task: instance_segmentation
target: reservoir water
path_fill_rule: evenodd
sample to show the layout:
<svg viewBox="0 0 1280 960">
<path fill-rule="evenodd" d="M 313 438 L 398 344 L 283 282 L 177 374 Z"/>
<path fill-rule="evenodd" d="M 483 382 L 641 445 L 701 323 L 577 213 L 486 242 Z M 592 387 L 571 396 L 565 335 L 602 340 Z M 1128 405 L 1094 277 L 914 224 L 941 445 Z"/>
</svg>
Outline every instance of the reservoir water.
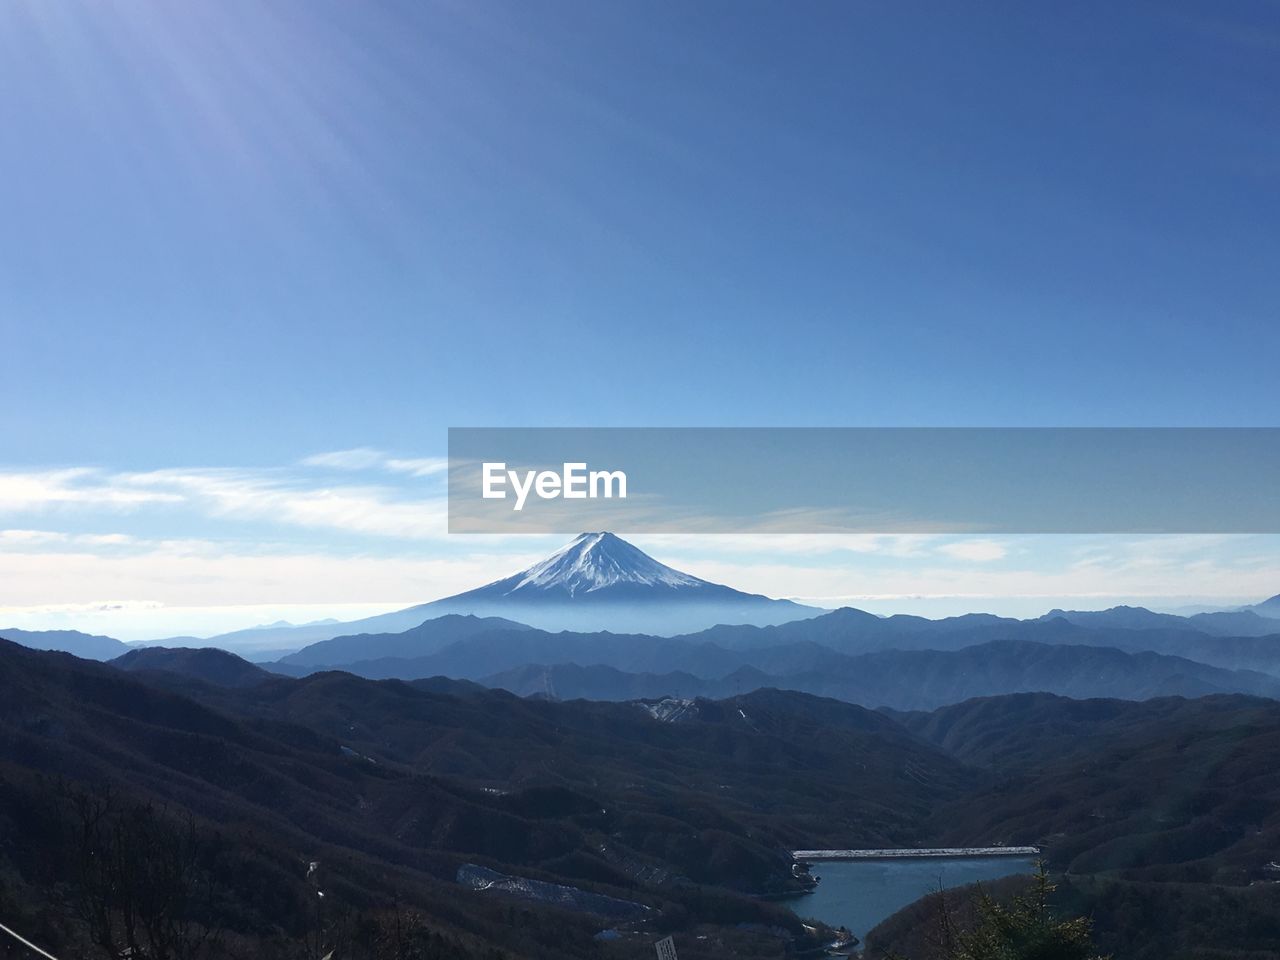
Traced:
<svg viewBox="0 0 1280 960">
<path fill-rule="evenodd" d="M 908 859 L 819 861 L 812 863 L 811 873 L 822 879 L 814 891 L 789 900 L 786 904 L 799 916 L 817 919 L 834 926 L 844 926 L 863 939 L 870 929 L 903 907 L 936 890 L 996 879 L 1014 874 L 1034 872 L 1034 857 L 979 856 Z"/>
</svg>

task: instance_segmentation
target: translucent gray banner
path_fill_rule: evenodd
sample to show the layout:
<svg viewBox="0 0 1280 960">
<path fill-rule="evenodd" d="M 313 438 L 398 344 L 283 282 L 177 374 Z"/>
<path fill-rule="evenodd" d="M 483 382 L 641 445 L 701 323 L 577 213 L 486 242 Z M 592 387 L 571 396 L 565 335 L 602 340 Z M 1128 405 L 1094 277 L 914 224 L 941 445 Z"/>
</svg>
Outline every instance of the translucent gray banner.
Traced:
<svg viewBox="0 0 1280 960">
<path fill-rule="evenodd" d="M 1280 533 L 1280 428 L 452 428 L 449 432 L 449 530 L 455 533 L 573 533 L 594 528 L 632 532 L 777 533 Z"/>
</svg>

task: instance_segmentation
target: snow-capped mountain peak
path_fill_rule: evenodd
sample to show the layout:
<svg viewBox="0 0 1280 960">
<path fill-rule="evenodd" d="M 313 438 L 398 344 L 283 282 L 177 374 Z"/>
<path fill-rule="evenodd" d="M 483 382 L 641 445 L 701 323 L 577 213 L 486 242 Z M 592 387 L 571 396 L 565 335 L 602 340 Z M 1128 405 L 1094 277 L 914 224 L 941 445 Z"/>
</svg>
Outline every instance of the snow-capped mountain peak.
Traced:
<svg viewBox="0 0 1280 960">
<path fill-rule="evenodd" d="M 502 617 L 540 629 L 557 630 L 632 632 L 671 635 L 691 632 L 721 623 L 779 623 L 803 617 L 812 609 L 794 603 L 746 593 L 687 574 L 662 564 L 631 544 L 608 532 L 583 533 L 555 554 L 518 573 L 466 592 L 411 609 L 416 616 L 456 613 Z"/>
<path fill-rule="evenodd" d="M 360 646 L 373 634 L 393 634 L 398 640 L 384 642 L 377 656 L 400 657 L 429 643 L 433 652 L 484 633 L 504 633 L 525 630 L 631 633 L 671 636 L 703 630 L 718 624 L 778 624 L 818 614 L 820 609 L 740 591 L 668 567 L 610 532 L 583 533 L 558 552 L 520 572 L 453 596 L 346 624 L 257 631 L 263 643 L 279 644 L 281 636 L 305 636 L 308 643 L 325 643 L 337 639 Z M 323 644 L 314 651 L 317 664 L 337 663 Z"/>
<path fill-rule="evenodd" d="M 655 560 L 631 544 L 608 532 L 582 533 L 563 549 L 514 577 L 508 595 L 523 591 L 553 590 L 575 596 L 622 584 L 676 588 L 699 588 L 709 586 L 707 582 L 669 567 Z"/>
</svg>

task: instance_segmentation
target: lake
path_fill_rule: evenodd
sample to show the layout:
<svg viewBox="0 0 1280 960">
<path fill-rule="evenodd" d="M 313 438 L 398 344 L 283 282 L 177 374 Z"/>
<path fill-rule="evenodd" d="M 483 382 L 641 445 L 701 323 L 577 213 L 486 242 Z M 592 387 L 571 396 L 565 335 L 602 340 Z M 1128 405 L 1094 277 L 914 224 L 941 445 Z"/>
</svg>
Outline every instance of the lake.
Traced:
<svg viewBox="0 0 1280 960">
<path fill-rule="evenodd" d="M 812 863 L 811 873 L 822 879 L 814 891 L 786 901 L 787 906 L 800 916 L 817 919 L 833 926 L 845 926 L 862 939 L 870 929 L 903 907 L 936 890 L 996 879 L 1014 874 L 1034 872 L 1034 857 L 999 856 L 907 859 L 817 861 Z"/>
</svg>

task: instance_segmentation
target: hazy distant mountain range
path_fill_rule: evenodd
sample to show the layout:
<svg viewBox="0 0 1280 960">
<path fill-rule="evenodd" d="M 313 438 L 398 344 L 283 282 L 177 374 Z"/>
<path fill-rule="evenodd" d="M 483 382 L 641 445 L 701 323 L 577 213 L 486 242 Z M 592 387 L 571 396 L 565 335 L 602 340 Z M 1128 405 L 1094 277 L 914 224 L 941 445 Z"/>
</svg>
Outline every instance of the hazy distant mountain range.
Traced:
<svg viewBox="0 0 1280 960">
<path fill-rule="evenodd" d="M 1039 619 L 1046 620 L 1061 618 L 1083 626 L 1115 627 L 1125 629 L 1153 629 L 1192 630 L 1219 636 L 1263 636 L 1277 633 L 1275 618 L 1280 616 L 1280 598 L 1272 598 L 1267 601 L 1241 610 L 1199 613 L 1188 617 L 1153 612 L 1144 608 L 1122 606 L 1100 611 L 1073 611 L 1053 610 Z"/>
<path fill-rule="evenodd" d="M 317 642 L 280 659 L 279 664 L 313 668 L 349 664 L 375 658 L 416 658 L 438 651 L 452 644 L 482 633 L 501 633 L 533 630 L 528 625 L 498 617 L 478 617 L 471 615 L 445 614 L 398 633 L 370 633 L 342 636 Z"/>
<path fill-rule="evenodd" d="M 185 638 L 145 649 L 71 631 L 0 631 L 21 644 L 107 660 L 124 669 L 179 673 L 221 686 L 253 685 L 273 673 L 298 676 L 335 669 L 372 679 L 452 678 L 528 695 L 605 700 L 722 697 L 768 687 L 802 691 L 874 707 L 929 709 L 975 697 L 1037 691 L 1076 697 L 1198 696 L 1226 692 L 1280 698 L 1280 618 L 1280 596 L 1243 609 L 1178 616 L 1128 606 L 1099 611 L 1054 610 L 1037 619 L 1019 620 L 978 613 L 935 620 L 903 615 L 880 617 L 850 607 L 827 612 L 714 584 L 667 567 L 611 533 L 589 533 L 519 574 L 450 598 L 355 622 L 262 627 L 201 641 Z M 224 642 L 294 650 L 258 667 L 214 649 Z"/>
<path fill-rule="evenodd" d="M 106 636 L 92 635 L 72 630 L 31 631 L 5 627 L 0 633 L 3 638 L 33 649 L 66 652 L 85 659 L 110 660 L 129 651 L 131 647 L 122 641 Z"/>
<path fill-rule="evenodd" d="M 1280 593 L 1270 598 L 1257 604 L 1245 608 L 1259 615 L 1271 618 L 1280 618 Z"/>
<path fill-rule="evenodd" d="M 550 633 L 493 619 L 447 616 L 385 639 L 399 644 L 416 641 L 440 648 L 428 656 L 377 656 L 379 637 L 340 638 L 321 650 L 340 658 L 365 657 L 339 663 L 308 663 L 308 650 L 262 669 L 222 650 L 135 649 L 112 663 L 125 669 L 178 673 L 220 686 L 248 686 L 276 673 L 299 677 L 335 669 L 371 679 L 434 679 L 440 684 L 463 683 L 504 689 L 521 696 L 603 700 L 721 698 L 768 687 L 805 692 L 874 707 L 930 709 L 976 697 L 1039 691 L 1078 698 L 1105 696 L 1139 700 L 1162 696 L 1195 697 L 1219 693 L 1243 693 L 1280 699 L 1280 637 L 1257 639 L 1271 648 L 1261 670 L 1224 668 L 1173 654 L 1105 645 L 1117 635 L 1076 628 L 1061 619 L 1050 625 L 1026 624 L 1039 639 L 995 639 L 948 648 L 885 648 L 850 655 L 806 639 L 772 646 L 729 647 L 705 640 L 638 635 Z M 369 644 L 363 653 L 346 642 Z"/>
<path fill-rule="evenodd" d="M 1028 692 L 1045 692 L 1079 699 L 1104 696 L 1135 700 L 1164 696 L 1196 697 L 1219 693 L 1246 693 L 1280 699 L 1280 677 L 1245 671 L 1228 671 L 1176 657 L 1147 652 L 1131 654 L 1105 647 L 1058 646 L 1014 641 L 995 641 L 954 651 L 883 651 L 827 662 L 821 668 L 777 676 L 747 665 L 719 678 L 705 679 L 684 671 L 661 674 L 623 672 L 607 666 L 524 666 L 481 679 L 483 683 L 524 696 L 539 695 L 561 699 L 626 700 L 646 698 L 722 698 L 769 687 L 814 694 L 870 707 L 888 707 L 901 710 L 928 710 L 974 698 Z"/>
</svg>

